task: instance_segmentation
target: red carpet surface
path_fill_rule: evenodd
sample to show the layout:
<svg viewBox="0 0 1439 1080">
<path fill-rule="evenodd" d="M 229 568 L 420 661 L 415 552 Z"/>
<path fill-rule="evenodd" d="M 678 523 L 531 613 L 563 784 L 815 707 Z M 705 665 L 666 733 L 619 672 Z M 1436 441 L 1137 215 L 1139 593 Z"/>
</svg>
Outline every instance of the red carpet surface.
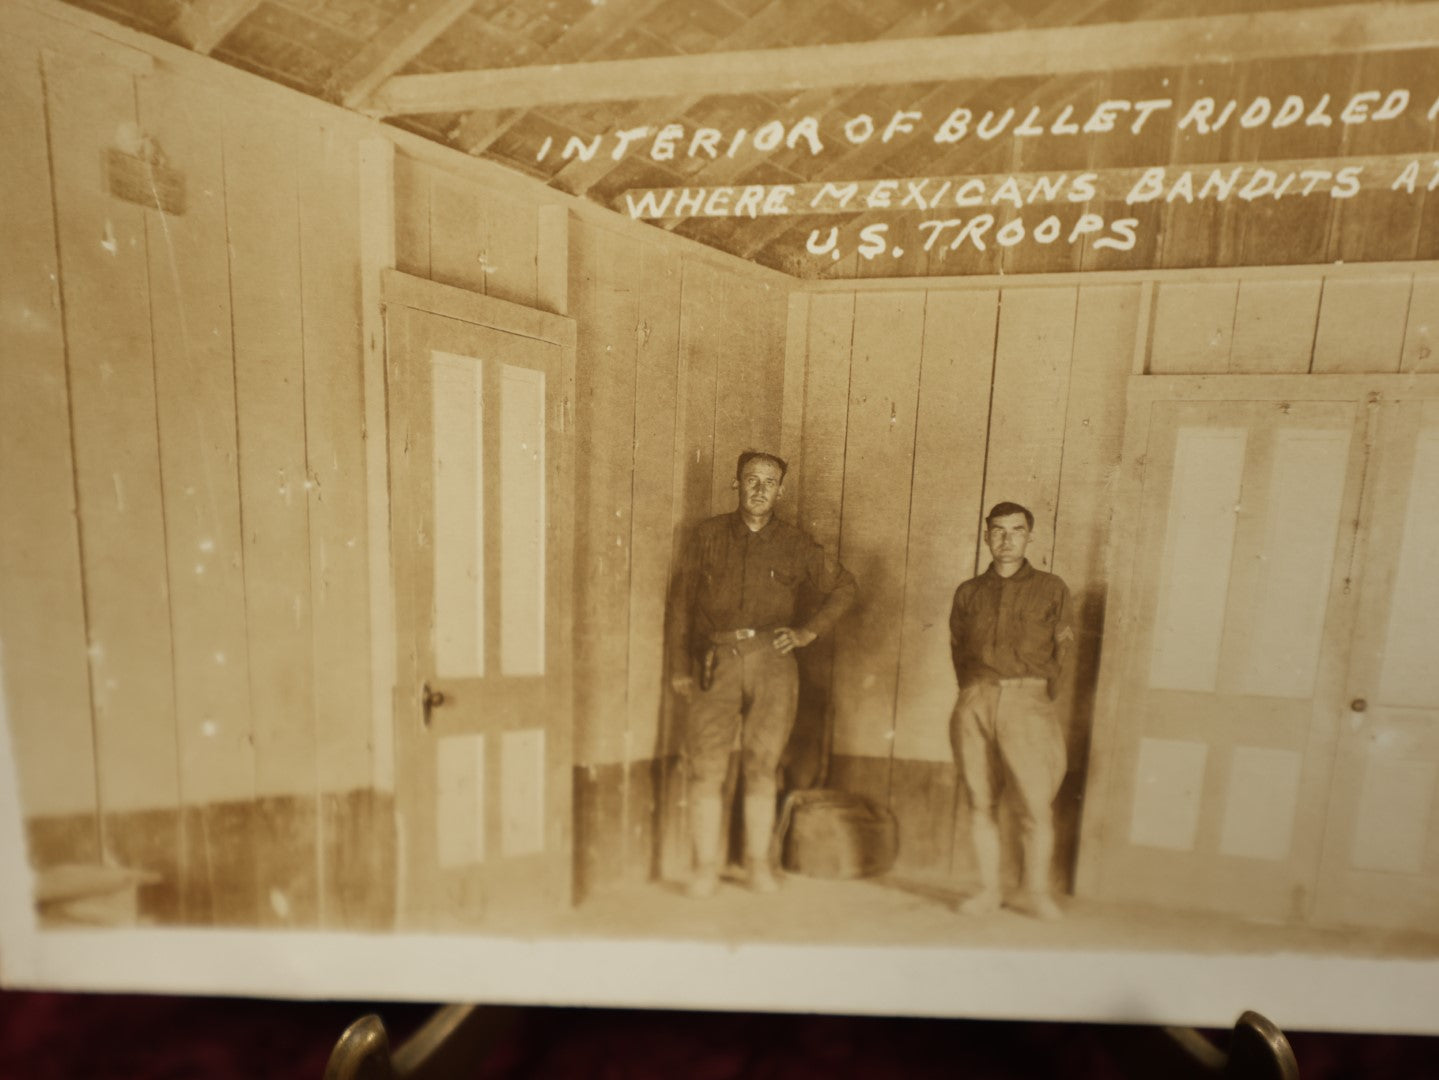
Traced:
<svg viewBox="0 0 1439 1080">
<path fill-rule="evenodd" d="M 1093 1025 L 569 1009 L 528 1009 L 469 1075 L 478 1078 L 593 1078 L 597 1080 L 855 1078 L 1090 1078 L 1163 1077 L 1170 1074 L 1164 1042 L 1142 1029 Z M 0 1077 L 30 1080 L 57 1078 L 320 1078 L 337 1035 L 353 1020 L 371 1010 L 383 1016 L 397 1045 L 429 1014 L 425 1006 L 146 996 L 78 995 L 0 992 Z M 1439 1038 L 1290 1033 L 1304 1080 L 1439 1077 Z"/>
</svg>

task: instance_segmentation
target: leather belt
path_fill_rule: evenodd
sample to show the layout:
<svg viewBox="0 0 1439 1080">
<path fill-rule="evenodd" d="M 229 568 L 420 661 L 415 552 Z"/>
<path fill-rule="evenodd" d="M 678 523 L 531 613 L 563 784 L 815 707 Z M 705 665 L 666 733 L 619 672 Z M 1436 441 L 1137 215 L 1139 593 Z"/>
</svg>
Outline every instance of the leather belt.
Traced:
<svg viewBox="0 0 1439 1080">
<path fill-rule="evenodd" d="M 760 634 L 770 632 L 751 628 L 713 632 L 710 636 L 711 643 L 718 645 L 729 645 L 755 638 Z"/>
<path fill-rule="evenodd" d="M 741 656 L 772 647 L 775 631 L 771 629 L 745 629 L 718 632 L 711 635 L 711 645 L 721 652 L 735 656 Z"/>
</svg>

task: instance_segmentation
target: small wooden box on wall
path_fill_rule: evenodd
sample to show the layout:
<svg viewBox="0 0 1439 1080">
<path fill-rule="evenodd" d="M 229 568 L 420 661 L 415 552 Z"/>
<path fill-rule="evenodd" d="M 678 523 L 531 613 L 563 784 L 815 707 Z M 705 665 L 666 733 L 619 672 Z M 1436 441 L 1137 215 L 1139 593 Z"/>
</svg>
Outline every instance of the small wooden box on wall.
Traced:
<svg viewBox="0 0 1439 1080">
<path fill-rule="evenodd" d="M 172 215 L 181 215 L 185 212 L 186 196 L 184 175 L 165 163 L 158 148 L 146 138 L 141 153 L 133 154 L 116 147 L 105 148 L 103 159 L 107 190 L 114 197 Z"/>
</svg>

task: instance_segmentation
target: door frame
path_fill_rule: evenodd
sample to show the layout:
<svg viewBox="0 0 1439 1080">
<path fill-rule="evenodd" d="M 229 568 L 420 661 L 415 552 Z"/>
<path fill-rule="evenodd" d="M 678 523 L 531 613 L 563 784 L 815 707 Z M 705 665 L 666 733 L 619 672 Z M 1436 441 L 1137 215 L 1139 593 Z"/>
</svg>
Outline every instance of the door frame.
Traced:
<svg viewBox="0 0 1439 1080">
<path fill-rule="evenodd" d="M 577 325 L 574 319 L 386 268 L 381 271 L 380 302 L 386 330 L 383 380 L 385 430 L 366 434 L 383 442 L 384 525 L 388 561 L 384 576 L 390 622 L 371 631 L 384 634 L 389 642 L 392 680 L 389 692 L 395 770 L 396 894 L 396 926 L 402 926 L 426 904 L 412 894 L 428 880 L 428 873 L 407 864 L 403 771 L 414 738 L 401 729 L 416 720 L 397 700 L 402 681 L 397 600 L 397 562 L 391 538 L 393 527 L 391 429 L 395 421 L 390 402 L 390 386 L 394 371 L 388 336 L 388 309 L 398 307 L 556 346 L 561 350 L 563 374 L 549 421 L 561 434 L 556 472 L 563 480 L 552 491 L 558 512 L 550 546 L 556 562 L 552 594 L 561 604 L 554 617 L 561 647 L 549 661 L 553 666 L 546 678 L 557 684 L 556 700 L 563 703 L 564 715 L 553 718 L 554 731 L 562 734 L 566 757 L 572 762 L 574 738 L 574 496 L 575 370 L 577 351 Z M 565 867 L 563 902 L 570 903 L 573 893 L 573 842 L 572 775 L 566 775 L 552 794 L 559 817 L 560 849 L 553 854 L 557 864 Z"/>
<path fill-rule="evenodd" d="M 1287 401 L 1351 401 L 1369 406 L 1363 432 L 1366 471 L 1373 452 L 1374 416 L 1381 403 L 1439 394 L 1439 374 L 1305 374 L 1256 374 L 1132 375 L 1126 386 L 1126 414 L 1119 479 L 1106 563 L 1111 576 L 1105 604 L 1105 641 L 1102 646 L 1082 812 L 1075 883 L 1076 895 L 1103 899 L 1109 890 L 1106 878 L 1106 842 L 1111 831 L 1125 828 L 1120 809 L 1112 805 L 1119 782 L 1114 754 L 1121 740 L 1121 709 L 1139 627 L 1132 609 L 1137 589 L 1138 562 L 1130 557 L 1139 538 L 1147 450 L 1151 436 L 1153 405 L 1160 402 Z M 1353 611 L 1347 614 L 1342 633 L 1352 635 Z M 1353 560 L 1362 555 L 1363 537 L 1356 539 Z M 1332 776 L 1334 763 L 1332 758 L 1322 766 Z M 1361 511 L 1365 503 L 1361 486 Z"/>
</svg>

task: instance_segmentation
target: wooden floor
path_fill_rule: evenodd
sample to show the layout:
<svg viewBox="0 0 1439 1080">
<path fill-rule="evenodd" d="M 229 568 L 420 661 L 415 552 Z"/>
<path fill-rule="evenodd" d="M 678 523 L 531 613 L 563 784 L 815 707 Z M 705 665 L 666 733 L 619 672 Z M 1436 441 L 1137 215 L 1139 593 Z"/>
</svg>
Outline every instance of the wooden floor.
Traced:
<svg viewBox="0 0 1439 1080">
<path fill-rule="evenodd" d="M 1292 952 L 1360 957 L 1413 958 L 1439 957 L 1439 934 L 1308 928 L 1250 922 L 1219 915 L 1185 913 L 1063 898 L 1064 920 L 1045 923 L 1007 910 L 985 917 L 963 917 L 954 909 L 961 896 L 950 883 L 920 880 L 824 881 L 789 875 L 777 895 L 757 895 L 734 883 L 724 882 L 715 897 L 692 901 L 673 883 L 632 884 L 599 894 L 543 928 L 545 935 L 771 943 L 866 945 L 936 945 L 985 948 L 1106 950 L 1232 954 Z M 512 925 L 486 927 L 494 932 L 528 934 L 540 927 Z"/>
</svg>

